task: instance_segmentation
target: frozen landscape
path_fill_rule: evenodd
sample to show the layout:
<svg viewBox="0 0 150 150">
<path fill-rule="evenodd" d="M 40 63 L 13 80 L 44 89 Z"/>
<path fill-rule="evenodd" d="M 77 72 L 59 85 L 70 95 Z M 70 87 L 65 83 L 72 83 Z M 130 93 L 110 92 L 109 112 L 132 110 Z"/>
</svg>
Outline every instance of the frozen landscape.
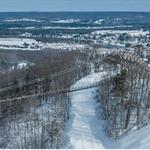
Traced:
<svg viewBox="0 0 150 150">
<path fill-rule="evenodd" d="M 57 149 L 61 148 L 72 149 L 99 149 L 150 148 L 149 140 L 150 124 L 150 68 L 150 13 L 112 12 L 57 12 L 53 13 L 43 12 L 16 12 L 12 13 L 0 13 L 0 116 L 0 148 L 39 149 Z"/>
<path fill-rule="evenodd" d="M 38 41 L 34 40 L 36 39 L 19 38 L 0 38 L 0 49 L 5 49 L 9 50 L 7 49 L 14 50 L 33 50 L 31 51 L 37 50 L 41 50 L 49 48 L 51 49 L 55 49 L 58 50 L 56 49 L 67 50 L 72 50 L 83 49 L 87 46 L 85 44 L 73 43 L 45 43 Z"/>
<path fill-rule="evenodd" d="M 144 128 L 137 131 L 136 130 L 131 131 L 124 137 L 122 137 L 118 140 L 114 140 L 106 136 L 106 134 L 104 131 L 104 125 L 105 125 L 104 121 L 100 118 L 98 118 L 96 110 L 97 110 L 97 104 L 95 98 L 96 93 L 96 88 L 92 88 L 94 89 L 83 90 L 83 91 L 76 92 L 70 95 L 72 100 L 71 119 L 67 122 L 67 126 L 65 130 L 70 141 L 66 148 L 77 149 L 130 149 L 146 149 L 150 147 L 150 144 L 147 142 L 150 140 L 149 129 L 150 131 L 150 126 L 144 127 Z M 99 73 L 93 74 L 79 80 L 74 86 L 74 87 L 83 85 L 85 86 L 88 84 L 94 83 L 101 80 L 101 78 L 105 73 L 106 72 L 101 72 Z"/>
</svg>

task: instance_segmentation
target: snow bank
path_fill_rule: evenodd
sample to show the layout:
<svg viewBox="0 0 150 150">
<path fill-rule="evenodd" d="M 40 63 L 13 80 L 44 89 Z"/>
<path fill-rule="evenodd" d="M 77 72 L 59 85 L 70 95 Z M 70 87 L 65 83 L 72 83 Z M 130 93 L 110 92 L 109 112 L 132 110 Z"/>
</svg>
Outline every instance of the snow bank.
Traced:
<svg viewBox="0 0 150 150">
<path fill-rule="evenodd" d="M 149 135 L 150 131 L 150 126 L 146 126 L 148 127 L 145 127 L 139 130 L 133 131 L 132 131 L 126 136 L 122 138 L 118 141 L 118 148 L 134 149 L 149 149 L 150 147 L 150 133 Z M 117 145 L 116 146 L 117 148 Z"/>
</svg>

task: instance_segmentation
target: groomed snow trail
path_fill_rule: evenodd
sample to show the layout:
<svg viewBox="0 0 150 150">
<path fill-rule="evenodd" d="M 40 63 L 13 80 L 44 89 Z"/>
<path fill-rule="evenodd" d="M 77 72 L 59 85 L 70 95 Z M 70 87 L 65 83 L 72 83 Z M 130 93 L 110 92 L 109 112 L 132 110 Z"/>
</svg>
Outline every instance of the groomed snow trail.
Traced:
<svg viewBox="0 0 150 150">
<path fill-rule="evenodd" d="M 94 99 L 95 95 L 96 88 L 92 88 L 92 89 L 85 90 L 77 92 L 75 92 L 70 95 L 71 97 L 72 104 L 71 113 L 71 117 L 67 123 L 66 126 L 65 132 L 67 135 L 67 141 L 69 138 L 69 144 L 64 148 L 79 149 L 102 149 L 107 148 L 111 149 L 111 148 L 115 149 L 122 148 L 134 149 L 143 148 L 145 149 L 150 148 L 150 134 L 149 136 L 150 129 L 150 125 L 146 126 L 139 130 L 131 131 L 125 136 L 120 139 L 116 141 L 112 139 L 107 137 L 103 127 L 104 122 L 99 118 L 97 118 L 96 113 L 96 108 L 97 106 L 95 98 Z M 102 72 L 101 73 L 93 74 L 86 77 L 78 81 L 73 87 L 81 86 L 85 86 L 96 82 L 101 80 L 102 76 L 106 73 Z"/>
<path fill-rule="evenodd" d="M 92 89 L 85 90 L 77 92 L 75 92 L 70 95 L 71 97 L 72 104 L 71 117 L 72 117 L 67 124 L 67 136 L 68 136 L 70 140 L 70 144 L 69 148 L 78 149 L 99 149 L 108 148 L 107 144 L 108 145 L 111 146 L 110 139 L 108 140 L 104 133 L 101 123 L 100 118 L 99 120 L 96 116 L 96 101 L 94 100 L 95 92 L 96 88 L 92 88 Z M 81 86 L 85 86 L 96 82 L 101 80 L 101 78 L 104 73 L 105 72 L 100 72 L 102 73 L 93 74 L 86 77 L 77 82 L 73 87 Z"/>
</svg>

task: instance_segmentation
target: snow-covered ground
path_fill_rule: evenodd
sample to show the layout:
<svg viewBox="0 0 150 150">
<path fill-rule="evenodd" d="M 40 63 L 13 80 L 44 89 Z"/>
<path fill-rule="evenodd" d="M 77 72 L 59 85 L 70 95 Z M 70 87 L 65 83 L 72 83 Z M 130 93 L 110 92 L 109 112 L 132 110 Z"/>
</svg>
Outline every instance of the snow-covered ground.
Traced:
<svg viewBox="0 0 150 150">
<path fill-rule="evenodd" d="M 94 21 L 94 25 L 95 24 L 101 25 L 104 20 L 105 22 L 105 19 L 101 19 Z"/>
<path fill-rule="evenodd" d="M 102 34 L 100 35 L 113 34 L 124 34 L 124 33 L 128 34 L 132 36 L 145 36 L 150 33 L 148 32 L 150 31 L 136 30 L 98 30 L 91 33 L 95 35 Z"/>
<path fill-rule="evenodd" d="M 133 131 L 132 130 L 129 134 L 118 141 L 118 147 L 120 148 L 135 149 L 150 149 L 150 141 L 149 143 L 150 139 L 150 126 L 146 126 L 148 127 L 145 127 L 139 130 Z"/>
<path fill-rule="evenodd" d="M 40 50 L 48 48 L 53 49 L 71 50 L 82 49 L 83 49 L 88 45 L 77 43 L 60 43 L 62 42 L 54 43 L 56 42 L 52 43 L 46 43 L 39 41 L 38 41 L 34 39 L 26 38 L 0 38 L 0 49 L 4 49 L 17 50 Z"/>
<path fill-rule="evenodd" d="M 87 149 L 96 148 L 110 148 L 112 144 L 111 140 L 108 139 L 103 130 L 102 123 L 96 116 L 96 111 L 95 113 L 96 107 L 96 101 L 94 101 L 95 92 L 95 88 L 91 89 L 90 89 L 73 93 L 71 96 L 72 103 L 72 107 L 71 118 L 67 124 L 67 130 L 66 128 L 67 135 L 70 139 L 70 142 L 67 148 L 73 148 L 78 149 L 78 148 L 82 149 L 89 148 Z M 97 74 L 93 74 L 82 79 L 76 83 L 73 87 L 80 86 L 85 86 L 96 82 L 100 80 L 103 74 L 104 76 L 104 72 L 102 72 Z"/>
<path fill-rule="evenodd" d="M 3 20 L 6 22 L 23 22 L 21 21 L 26 22 L 41 22 L 41 20 L 32 19 L 28 18 L 21 18 L 17 19 L 10 18 Z"/>
<path fill-rule="evenodd" d="M 81 149 L 90 149 L 117 148 L 150 148 L 150 136 L 149 134 L 150 130 L 150 126 L 145 127 L 139 130 L 132 131 L 128 133 L 129 134 L 116 141 L 106 136 L 105 132 L 103 128 L 104 124 L 104 121 L 97 117 L 96 112 L 97 104 L 94 98 L 95 94 L 96 88 L 92 88 L 92 89 L 85 90 L 77 92 L 75 92 L 70 95 L 71 97 L 72 102 L 71 119 L 67 122 L 65 130 L 66 135 L 69 139 L 69 144 L 64 148 Z M 86 86 L 86 85 L 94 83 L 101 80 L 102 76 L 106 73 L 103 72 L 99 72 L 101 73 L 95 73 L 79 80 L 73 87 L 80 86 Z"/>
<path fill-rule="evenodd" d="M 26 32 L 22 34 L 20 34 L 20 36 L 25 37 L 31 37 L 33 35 L 30 33 Z"/>
<path fill-rule="evenodd" d="M 72 26 L 74 27 L 69 26 L 63 27 L 64 26 L 60 26 L 56 25 L 58 26 L 47 26 L 37 27 L 33 26 L 27 27 L 11 27 L 7 29 L 12 30 L 23 30 L 21 29 L 30 30 L 37 30 L 41 29 L 39 30 L 43 29 L 45 30 L 49 29 L 53 29 L 66 30 L 64 29 L 69 30 L 82 30 L 82 29 L 86 30 L 97 29 L 95 30 L 104 29 L 112 29 L 116 28 L 129 27 L 134 27 L 130 25 L 115 26 L 89 26 L 85 27 L 81 26 Z"/>
<path fill-rule="evenodd" d="M 34 139 L 37 144 L 36 146 L 39 147 L 41 146 L 42 138 L 42 130 L 43 124 L 50 124 L 52 119 L 54 119 L 51 117 L 50 119 L 50 117 L 52 113 L 52 109 L 51 104 L 47 103 L 40 105 L 42 106 L 29 108 L 28 109 L 29 112 L 17 114 L 15 119 L 10 121 L 9 118 L 6 118 L 4 122 L 5 122 L 5 126 L 0 126 L 0 146 L 4 146 L 4 147 L 9 149 L 14 148 L 14 149 L 18 148 L 22 148 L 22 146 L 25 148 L 32 148 L 33 145 L 33 148 L 35 144 L 32 139 Z M 34 137 L 33 135 L 34 133 Z"/>
<path fill-rule="evenodd" d="M 53 23 L 75 23 L 80 22 L 80 19 L 68 19 L 62 20 L 59 19 L 51 21 Z"/>
<path fill-rule="evenodd" d="M 29 50 L 37 50 L 35 49 L 39 50 L 39 46 L 40 47 L 42 46 L 42 42 L 39 42 L 34 39 L 16 38 L 0 38 L 0 48 L 3 49 L 10 49 L 14 50 L 12 49 L 16 50 L 14 49 Z"/>
<path fill-rule="evenodd" d="M 17 68 L 22 69 L 22 68 L 26 68 L 28 64 L 26 63 L 28 62 L 20 62 L 17 67 Z"/>
</svg>

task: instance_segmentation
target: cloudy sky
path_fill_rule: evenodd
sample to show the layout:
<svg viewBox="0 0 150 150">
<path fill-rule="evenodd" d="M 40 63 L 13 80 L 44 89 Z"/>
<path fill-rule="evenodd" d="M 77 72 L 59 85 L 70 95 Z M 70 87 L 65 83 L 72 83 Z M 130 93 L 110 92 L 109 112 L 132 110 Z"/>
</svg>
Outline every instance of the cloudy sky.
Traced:
<svg viewBox="0 0 150 150">
<path fill-rule="evenodd" d="M 1 12 L 6 11 L 146 11 L 150 12 L 150 0 L 0 0 L 0 10 Z"/>
</svg>

